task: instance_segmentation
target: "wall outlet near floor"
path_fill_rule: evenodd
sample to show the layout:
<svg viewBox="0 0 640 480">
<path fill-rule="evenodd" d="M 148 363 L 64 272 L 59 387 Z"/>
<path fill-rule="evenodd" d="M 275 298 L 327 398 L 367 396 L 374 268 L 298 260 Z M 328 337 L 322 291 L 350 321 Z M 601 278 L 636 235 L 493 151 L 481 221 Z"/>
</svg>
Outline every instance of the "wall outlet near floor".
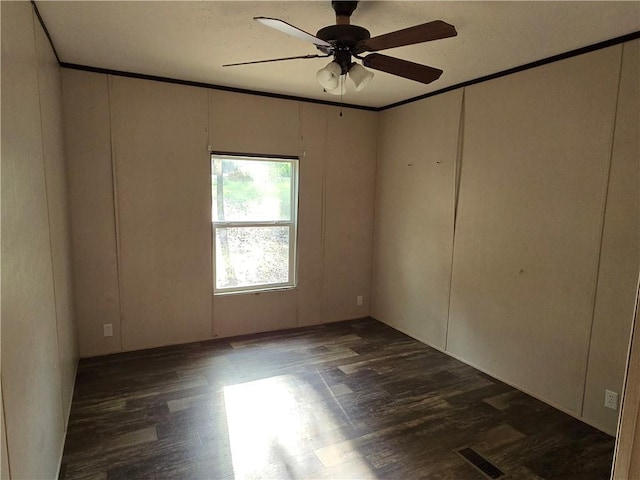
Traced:
<svg viewBox="0 0 640 480">
<path fill-rule="evenodd" d="M 616 410 L 618 409 L 618 393 L 609 390 L 605 390 L 605 401 L 604 406 L 611 409 Z"/>
<path fill-rule="evenodd" d="M 356 305 L 358 306 L 362 306 L 363 304 L 363 297 L 364 296 L 360 295 L 356 297 Z"/>
<path fill-rule="evenodd" d="M 113 335 L 113 327 L 111 323 L 107 324 L 103 324 L 103 336 L 106 337 L 112 337 Z"/>
</svg>

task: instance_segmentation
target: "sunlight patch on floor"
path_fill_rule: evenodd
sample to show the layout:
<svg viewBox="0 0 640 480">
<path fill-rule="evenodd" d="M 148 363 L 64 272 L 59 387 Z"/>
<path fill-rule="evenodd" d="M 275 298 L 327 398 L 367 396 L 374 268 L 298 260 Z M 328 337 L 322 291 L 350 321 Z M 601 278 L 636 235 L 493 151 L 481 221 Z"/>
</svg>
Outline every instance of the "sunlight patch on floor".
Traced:
<svg viewBox="0 0 640 480">
<path fill-rule="evenodd" d="M 344 446 L 347 438 L 341 429 L 347 423 L 332 413 L 331 408 L 339 409 L 335 395 L 325 386 L 314 386 L 291 375 L 283 375 L 225 387 L 224 395 L 234 474 L 236 479 L 262 478 L 323 478 L 327 467 L 339 470 L 342 463 L 346 466 L 352 479 L 354 474 L 359 478 L 375 478 L 375 474 L 355 450 L 349 455 L 329 455 L 332 459 L 326 458 L 332 446 L 338 444 Z"/>
</svg>

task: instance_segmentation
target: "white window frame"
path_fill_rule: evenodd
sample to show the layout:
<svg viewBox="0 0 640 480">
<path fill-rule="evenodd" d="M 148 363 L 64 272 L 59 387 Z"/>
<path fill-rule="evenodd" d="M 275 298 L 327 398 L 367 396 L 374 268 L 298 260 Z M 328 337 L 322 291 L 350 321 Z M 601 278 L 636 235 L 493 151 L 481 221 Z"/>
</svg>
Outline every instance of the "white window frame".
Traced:
<svg viewBox="0 0 640 480">
<path fill-rule="evenodd" d="M 289 156 L 276 156 L 241 154 L 222 152 L 210 152 L 210 177 L 213 178 L 213 160 L 243 160 L 261 162 L 283 162 L 291 164 L 292 174 L 290 196 L 291 194 L 291 219 L 286 221 L 221 221 L 214 221 L 212 216 L 212 254 L 214 295 L 225 295 L 242 293 L 263 292 L 293 288 L 297 287 L 297 238 L 298 204 L 299 166 L 299 157 Z M 276 226 L 289 227 L 289 263 L 288 282 L 262 284 L 238 287 L 217 288 L 216 259 L 216 228 L 223 228 L 273 227 Z M 210 203 L 213 210 L 213 196 Z"/>
</svg>

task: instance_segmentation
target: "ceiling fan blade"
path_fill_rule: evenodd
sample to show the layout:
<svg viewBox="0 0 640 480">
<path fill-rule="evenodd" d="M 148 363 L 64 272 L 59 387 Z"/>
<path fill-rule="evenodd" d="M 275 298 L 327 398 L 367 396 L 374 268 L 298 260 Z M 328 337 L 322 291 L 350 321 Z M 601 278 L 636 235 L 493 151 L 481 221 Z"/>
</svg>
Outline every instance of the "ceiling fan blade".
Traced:
<svg viewBox="0 0 640 480">
<path fill-rule="evenodd" d="M 289 57 L 272 59 L 253 61 L 237 63 L 229 64 L 225 64 L 221 67 L 226 67 L 252 64 L 263 63 L 275 62 L 282 61 L 299 59 L 322 58 L 328 57 L 332 55 L 326 55 L 313 54 L 309 55 Z"/>
<path fill-rule="evenodd" d="M 366 52 L 373 52 L 391 48 L 415 44 L 434 40 L 456 36 L 457 34 L 455 27 L 441 20 L 438 20 L 392 32 L 361 41 L 356 48 L 357 53 Z"/>
<path fill-rule="evenodd" d="M 374 53 L 363 58 L 363 65 L 372 69 L 381 71 L 412 80 L 426 84 L 430 83 L 438 79 L 443 72 L 442 70 L 408 61 L 380 54 Z"/>
<path fill-rule="evenodd" d="M 265 17 L 254 17 L 255 20 L 265 25 L 302 40 L 310 42 L 318 46 L 331 47 L 333 46 L 331 44 L 312 35 L 282 20 Z"/>
</svg>

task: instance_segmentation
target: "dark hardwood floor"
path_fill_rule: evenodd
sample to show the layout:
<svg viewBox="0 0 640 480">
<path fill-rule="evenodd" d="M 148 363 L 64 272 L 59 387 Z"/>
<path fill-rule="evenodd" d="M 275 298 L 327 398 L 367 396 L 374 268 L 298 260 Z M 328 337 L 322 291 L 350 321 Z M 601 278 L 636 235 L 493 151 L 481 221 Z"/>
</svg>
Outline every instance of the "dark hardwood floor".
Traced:
<svg viewBox="0 0 640 480">
<path fill-rule="evenodd" d="M 367 478 L 390 479 L 489 479 L 456 452 L 468 446 L 502 472 L 503 479 L 608 479 L 615 439 L 371 318 L 301 329 L 86 359 L 80 361 L 61 470 L 60 479 L 204 479 L 223 478 L 324 479 Z"/>
</svg>

